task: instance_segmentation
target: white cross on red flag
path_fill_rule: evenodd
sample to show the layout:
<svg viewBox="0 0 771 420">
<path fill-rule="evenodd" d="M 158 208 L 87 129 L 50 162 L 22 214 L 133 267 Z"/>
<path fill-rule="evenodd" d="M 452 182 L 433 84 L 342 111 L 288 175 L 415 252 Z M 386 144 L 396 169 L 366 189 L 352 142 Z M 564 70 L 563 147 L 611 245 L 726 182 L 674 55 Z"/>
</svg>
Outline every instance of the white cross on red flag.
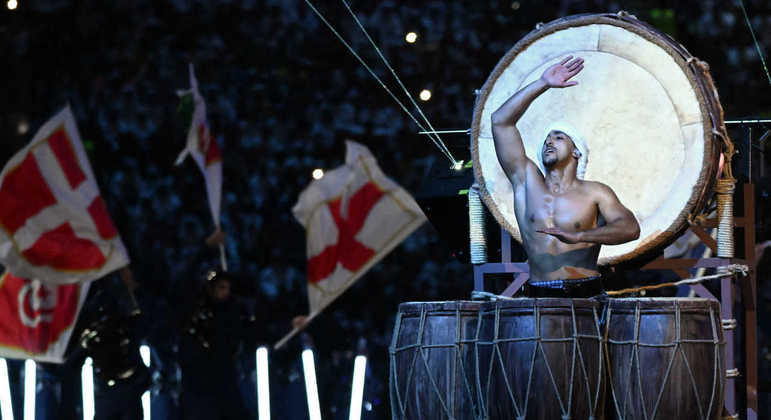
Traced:
<svg viewBox="0 0 771 420">
<path fill-rule="evenodd" d="M 0 356 L 8 358 L 31 359 L 47 362 L 62 363 L 69 339 L 91 283 L 87 282 L 79 284 L 46 284 L 38 280 L 30 280 L 14 276 L 6 271 L 0 278 L 0 329 Z"/>
<path fill-rule="evenodd" d="M 293 212 L 296 218 L 306 228 L 308 265 L 308 289 L 311 317 L 318 313 L 340 295 L 374 265 L 383 258 L 427 219 L 411 195 L 404 189 L 384 175 L 370 151 L 364 145 L 348 140 L 345 164 L 328 172 L 320 180 L 315 180 L 302 192 Z"/>
<path fill-rule="evenodd" d="M 129 263 L 129 257 L 102 199 L 70 109 L 66 107 L 42 126 L 29 144 L 11 158 L 0 174 L 0 262 L 9 272 L 24 278 L 39 279 L 50 284 L 74 283 L 95 280 Z"/>
</svg>

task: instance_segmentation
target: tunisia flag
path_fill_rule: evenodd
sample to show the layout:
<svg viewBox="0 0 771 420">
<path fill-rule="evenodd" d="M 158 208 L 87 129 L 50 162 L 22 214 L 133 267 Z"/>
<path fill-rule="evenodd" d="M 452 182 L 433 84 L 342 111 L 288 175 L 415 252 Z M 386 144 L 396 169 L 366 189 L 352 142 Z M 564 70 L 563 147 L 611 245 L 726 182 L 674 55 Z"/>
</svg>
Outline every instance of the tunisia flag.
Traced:
<svg viewBox="0 0 771 420">
<path fill-rule="evenodd" d="M 347 140 L 346 161 L 344 165 L 326 173 L 321 179 L 313 181 L 301 194 L 293 210 L 295 217 L 306 228 L 308 292 L 312 317 L 328 305 L 423 223 L 427 219 L 413 198 L 408 192 L 384 175 L 370 151 L 363 145 Z"/>
<path fill-rule="evenodd" d="M 0 278 L 0 356 L 9 358 L 32 359 L 46 362 L 63 363 L 64 354 L 77 317 L 85 299 L 90 283 L 70 284 L 46 284 L 40 281 L 21 278 L 6 272 Z"/>
<path fill-rule="evenodd" d="M 128 264 L 129 259 L 125 248 L 102 199 L 70 109 L 66 107 L 42 126 L 28 145 L 12 157 L 0 173 L 0 263 L 17 276 L 60 284 L 94 280 Z"/>
</svg>

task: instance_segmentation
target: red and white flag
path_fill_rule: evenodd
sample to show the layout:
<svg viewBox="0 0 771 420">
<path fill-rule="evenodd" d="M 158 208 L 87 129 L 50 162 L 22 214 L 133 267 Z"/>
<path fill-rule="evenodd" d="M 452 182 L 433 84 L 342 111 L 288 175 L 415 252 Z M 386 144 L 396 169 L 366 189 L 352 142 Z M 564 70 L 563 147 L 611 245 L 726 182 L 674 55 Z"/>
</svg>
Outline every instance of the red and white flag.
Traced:
<svg viewBox="0 0 771 420">
<path fill-rule="evenodd" d="M 174 164 L 180 165 L 188 155 L 192 157 L 202 172 L 205 180 L 209 205 L 215 226 L 219 227 L 220 221 L 220 209 L 222 185 L 222 165 L 221 152 L 216 140 L 212 135 L 206 117 L 206 104 L 200 93 L 192 64 L 189 65 L 190 90 L 181 92 L 183 94 L 192 94 L 194 103 L 194 109 L 191 120 L 191 124 L 187 136 L 187 143 Z"/>
<path fill-rule="evenodd" d="M 0 173 L 0 262 L 10 272 L 23 278 L 40 279 L 49 284 L 79 283 L 97 279 L 129 263 L 129 257 L 102 199 L 70 109 L 66 107 L 42 126 L 28 145 L 12 157 Z"/>
<path fill-rule="evenodd" d="M 8 358 L 31 359 L 47 362 L 60 363 L 64 362 L 64 354 L 76 321 L 91 282 L 76 284 L 46 284 L 38 280 L 30 280 L 14 276 L 6 271 L 0 278 L 0 356 Z"/>
<path fill-rule="evenodd" d="M 313 181 L 301 194 L 293 210 L 295 217 L 306 228 L 308 265 L 308 293 L 310 304 L 310 317 L 314 316 L 341 294 L 375 264 L 383 258 L 427 219 L 411 195 L 404 189 L 384 175 L 370 151 L 364 146 L 352 141 L 347 141 L 346 164 L 324 174 L 321 179 Z"/>
</svg>

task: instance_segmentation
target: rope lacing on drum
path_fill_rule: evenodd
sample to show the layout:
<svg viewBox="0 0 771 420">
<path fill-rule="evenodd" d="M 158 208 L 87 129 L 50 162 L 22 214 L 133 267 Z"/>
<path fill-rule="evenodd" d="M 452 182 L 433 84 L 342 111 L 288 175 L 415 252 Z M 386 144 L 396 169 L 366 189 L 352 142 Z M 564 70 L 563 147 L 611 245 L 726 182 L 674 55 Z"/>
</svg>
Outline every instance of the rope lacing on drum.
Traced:
<svg viewBox="0 0 771 420">
<path fill-rule="evenodd" d="M 425 348 L 430 346 L 419 345 L 417 349 L 419 355 L 420 355 L 429 378 L 433 390 L 436 395 L 436 397 L 440 403 L 442 408 L 449 419 L 454 419 L 454 418 L 445 401 L 433 376 L 430 374 L 431 370 L 428 364 L 428 358 L 424 351 Z M 420 344 L 424 342 L 423 337 L 425 330 L 425 323 L 426 313 L 425 304 L 421 308 L 421 318 L 418 335 L 418 343 Z"/>
<path fill-rule="evenodd" d="M 720 382 L 717 374 L 723 369 L 719 365 L 720 356 L 719 351 L 720 347 L 719 346 L 720 343 L 718 339 L 717 324 L 715 317 L 714 307 L 710 307 L 709 314 L 710 312 L 710 323 L 712 328 L 713 346 L 713 356 L 714 360 L 713 369 L 713 385 L 709 405 L 706 413 L 711 413 L 713 404 L 714 404 L 717 390 L 716 389 Z M 722 390 L 720 390 L 720 394 L 722 395 Z"/>
<path fill-rule="evenodd" d="M 402 313 L 398 312 L 396 317 L 394 333 L 392 339 L 391 346 L 389 347 L 390 369 L 390 381 L 394 390 L 391 394 L 391 400 L 392 410 L 396 416 L 395 408 L 399 408 L 403 419 L 405 415 L 405 404 L 402 403 L 401 396 L 399 389 L 398 376 L 396 372 L 396 356 L 398 340 L 398 335 L 396 332 L 400 331 Z M 396 401 L 393 400 L 395 394 L 396 398 Z M 413 356 L 413 364 L 415 359 Z M 397 407 L 393 407 L 395 403 Z M 408 384 L 409 382 L 409 375 L 408 377 Z"/>
<path fill-rule="evenodd" d="M 621 418 L 626 418 L 628 405 L 630 410 L 634 409 L 631 399 L 632 395 L 632 369 L 637 373 L 639 397 L 642 406 L 643 418 L 647 420 L 655 420 L 667 383 L 672 372 L 672 367 L 678 354 L 681 356 L 690 380 L 695 399 L 697 403 L 699 418 L 706 420 L 711 412 L 715 401 L 715 396 L 721 393 L 722 389 L 717 389 L 721 384 L 717 376 L 720 371 L 719 358 L 720 345 L 726 343 L 718 339 L 714 310 L 711 306 L 708 311 L 712 330 L 712 339 L 686 339 L 682 337 L 682 329 L 681 308 L 676 300 L 673 304 L 675 338 L 672 342 L 659 344 L 649 343 L 641 343 L 639 337 L 641 322 L 641 302 L 635 302 L 635 319 L 634 336 L 632 340 L 614 340 L 608 337 L 610 327 L 606 328 L 605 339 L 606 345 L 606 359 L 610 367 L 611 360 L 608 348 L 612 345 L 630 345 L 634 346 L 629 359 L 627 381 L 627 394 L 624 400 L 623 407 L 619 406 L 618 397 L 616 393 L 616 384 L 611 371 L 609 383 L 617 414 Z M 662 348 L 672 347 L 666 370 L 653 408 L 649 415 L 643 392 L 642 371 L 639 351 L 641 347 Z M 710 401 L 706 411 L 702 408 L 701 398 L 699 394 L 693 369 L 691 367 L 682 344 L 712 344 L 714 349 L 713 354 L 714 360 L 712 389 Z M 608 313 L 608 326 L 610 326 L 610 319 L 612 312 L 610 305 L 607 309 Z"/>
<path fill-rule="evenodd" d="M 592 316 L 594 321 L 596 335 L 580 334 L 575 306 L 571 300 L 571 323 L 572 333 L 570 337 L 558 338 L 547 338 L 542 336 L 541 329 L 541 309 L 534 298 L 532 311 L 535 319 L 535 335 L 530 337 L 502 338 L 500 329 L 501 319 L 501 306 L 496 303 L 494 313 L 494 324 L 492 340 L 488 342 L 482 341 L 479 334 L 479 328 L 482 324 L 482 316 L 480 311 L 477 335 L 477 376 L 478 390 L 480 397 L 485 396 L 484 401 L 490 401 L 490 393 L 492 385 L 493 368 L 497 366 L 500 370 L 509 400 L 512 405 L 514 418 L 518 420 L 524 420 L 527 416 L 536 363 L 539 354 L 542 359 L 550 380 L 561 411 L 561 419 L 572 419 L 572 413 L 575 377 L 577 370 L 576 364 L 580 362 L 581 368 L 578 374 L 582 374 L 587 396 L 588 407 L 592 414 L 587 418 L 591 420 L 596 419 L 595 412 L 602 409 L 599 405 L 600 398 L 599 385 L 602 380 L 602 358 L 603 352 L 602 337 L 598 324 L 597 308 L 592 308 Z M 531 341 L 535 344 L 530 358 L 526 388 L 520 403 L 514 395 L 514 390 L 508 376 L 509 371 L 504 363 L 501 345 L 512 343 Z M 557 343 L 572 343 L 571 369 L 567 399 L 563 401 L 554 373 L 543 345 L 550 342 Z M 596 341 L 599 359 L 598 364 L 597 391 L 593 397 L 589 377 L 580 343 L 580 339 L 590 339 Z M 493 345 L 487 372 L 487 381 L 483 390 L 479 366 L 480 357 L 479 350 L 479 345 Z M 486 406 L 483 402 L 481 406 L 482 418 L 487 419 L 491 417 Z"/>
<path fill-rule="evenodd" d="M 578 326 L 574 303 L 571 299 L 571 315 L 573 328 L 574 348 L 574 363 L 575 361 L 575 354 L 577 354 L 580 361 L 581 373 L 583 373 L 585 386 L 587 390 L 591 389 L 589 382 L 589 378 L 585 362 L 579 341 L 582 337 L 578 332 Z M 596 409 L 596 402 L 594 405 L 591 400 L 591 393 L 587 391 L 587 406 L 592 408 L 593 413 Z M 571 396 L 570 401 L 572 401 L 572 387 L 573 381 L 571 377 L 570 394 Z M 601 345 L 601 341 L 598 336 L 598 345 Z M 600 362 L 600 371 L 602 368 Z M 601 347 L 599 352 L 601 355 Z"/>
<path fill-rule="evenodd" d="M 555 394 L 557 395 L 557 399 L 563 413 L 566 413 L 566 408 L 564 404 L 560 395 L 559 390 L 546 354 L 542 344 L 542 342 L 547 340 L 543 338 L 541 338 L 540 317 L 538 317 L 536 326 L 538 334 L 537 348 L 540 348 L 543 359 L 548 373 L 553 385 Z M 573 376 L 573 372 L 571 371 L 570 391 L 568 395 L 572 394 Z M 573 364 L 575 360 L 573 357 Z M 569 410 L 569 405 L 567 406 L 568 410 Z"/>
<path fill-rule="evenodd" d="M 460 365 L 460 371 L 463 377 L 463 382 L 466 391 L 471 398 L 470 399 L 472 406 L 472 410 L 476 416 L 478 414 L 479 408 L 476 404 L 473 391 L 466 375 L 465 376 L 466 367 L 462 356 L 461 358 L 462 349 L 465 344 L 470 344 L 470 342 L 463 340 L 461 327 L 462 327 L 460 308 L 456 306 L 456 318 L 457 322 L 456 335 L 455 357 Z M 457 373 L 455 369 L 455 363 L 453 369 L 453 378 L 456 378 Z M 476 344 L 476 339 L 472 341 Z M 455 399 L 451 400 L 455 402 Z M 453 391 L 454 393 L 454 386 Z"/>
<path fill-rule="evenodd" d="M 464 345 L 476 343 L 478 339 L 479 331 L 477 326 L 476 338 L 464 340 L 462 335 L 461 308 L 456 305 L 454 313 L 456 322 L 454 342 L 443 344 L 425 344 L 425 338 L 427 327 L 427 321 L 430 311 L 425 303 L 420 308 L 420 312 L 417 335 L 415 342 L 399 347 L 398 339 L 400 330 L 402 326 L 402 311 L 397 313 L 395 332 L 389 349 L 391 366 L 390 370 L 392 411 L 395 417 L 400 415 L 402 419 L 408 418 L 407 410 L 408 400 L 407 395 L 402 395 L 402 391 L 409 394 L 419 357 L 428 376 L 432 394 L 441 405 L 441 409 L 447 419 L 454 420 L 456 416 L 455 410 L 458 397 L 455 393 L 455 384 L 459 382 L 463 384 L 463 388 L 461 392 L 465 391 L 468 400 L 471 404 L 471 410 L 475 417 L 479 417 L 479 408 L 474 397 L 474 391 L 468 377 L 465 375 L 466 369 L 461 354 L 461 350 Z M 449 349 L 453 356 L 453 364 L 449 382 L 452 388 L 447 393 L 440 390 L 439 384 L 432 374 L 428 362 L 429 358 L 425 352 L 434 349 Z M 396 354 L 399 352 L 414 349 L 407 373 L 406 384 L 400 384 L 396 369 Z M 456 379 L 459 372 L 463 377 L 462 381 Z"/>
</svg>

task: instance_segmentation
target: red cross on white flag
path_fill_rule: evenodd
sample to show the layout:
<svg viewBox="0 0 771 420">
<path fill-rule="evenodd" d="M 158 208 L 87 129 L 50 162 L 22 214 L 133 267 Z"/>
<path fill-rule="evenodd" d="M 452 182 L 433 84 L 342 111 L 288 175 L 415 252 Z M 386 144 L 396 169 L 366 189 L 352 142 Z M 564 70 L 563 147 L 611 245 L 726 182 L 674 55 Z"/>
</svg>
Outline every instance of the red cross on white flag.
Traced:
<svg viewBox="0 0 771 420">
<path fill-rule="evenodd" d="M 188 155 L 192 157 L 204 176 L 209 206 L 215 226 L 218 230 L 220 226 L 220 213 L 223 177 L 222 172 L 222 155 L 216 139 L 211 133 L 206 115 L 206 104 L 199 91 L 193 65 L 189 63 L 189 74 L 190 90 L 178 92 L 178 95 L 183 96 L 189 94 L 193 96 L 194 108 L 188 133 L 186 145 L 176 160 L 175 165 L 180 165 Z M 224 245 L 219 245 L 222 268 L 227 271 L 227 266 Z"/>
<path fill-rule="evenodd" d="M 306 229 L 308 265 L 308 293 L 312 317 L 334 300 L 425 221 L 425 216 L 411 195 L 404 189 L 384 175 L 370 151 L 363 145 L 347 140 L 346 161 L 344 165 L 326 173 L 321 179 L 313 181 L 301 194 L 297 204 L 293 208 L 294 215 Z"/>
<path fill-rule="evenodd" d="M 200 92 L 192 63 L 189 67 L 190 90 L 181 93 L 193 95 L 194 109 L 191 120 L 191 125 L 188 132 L 186 146 L 179 155 L 175 164 L 180 165 L 188 154 L 192 157 L 202 172 L 205 180 L 207 193 L 210 209 L 215 225 L 219 228 L 220 220 L 220 209 L 222 185 L 222 165 L 221 152 L 216 140 L 211 134 L 206 117 L 206 104 Z"/>
<path fill-rule="evenodd" d="M 64 354 L 80 310 L 87 294 L 90 282 L 79 284 L 46 284 L 40 281 L 21 278 L 6 272 L 0 277 L 0 356 L 4 357 L 24 359 L 31 358 L 39 361 L 59 363 L 64 362 Z"/>
<path fill-rule="evenodd" d="M 28 145 L 12 157 L 0 173 L 0 262 L 11 272 L 20 277 L 40 279 L 48 283 L 71 283 L 95 280 L 129 263 L 128 255 L 102 199 L 78 132 L 75 119 L 67 106 L 42 126 Z"/>
</svg>

